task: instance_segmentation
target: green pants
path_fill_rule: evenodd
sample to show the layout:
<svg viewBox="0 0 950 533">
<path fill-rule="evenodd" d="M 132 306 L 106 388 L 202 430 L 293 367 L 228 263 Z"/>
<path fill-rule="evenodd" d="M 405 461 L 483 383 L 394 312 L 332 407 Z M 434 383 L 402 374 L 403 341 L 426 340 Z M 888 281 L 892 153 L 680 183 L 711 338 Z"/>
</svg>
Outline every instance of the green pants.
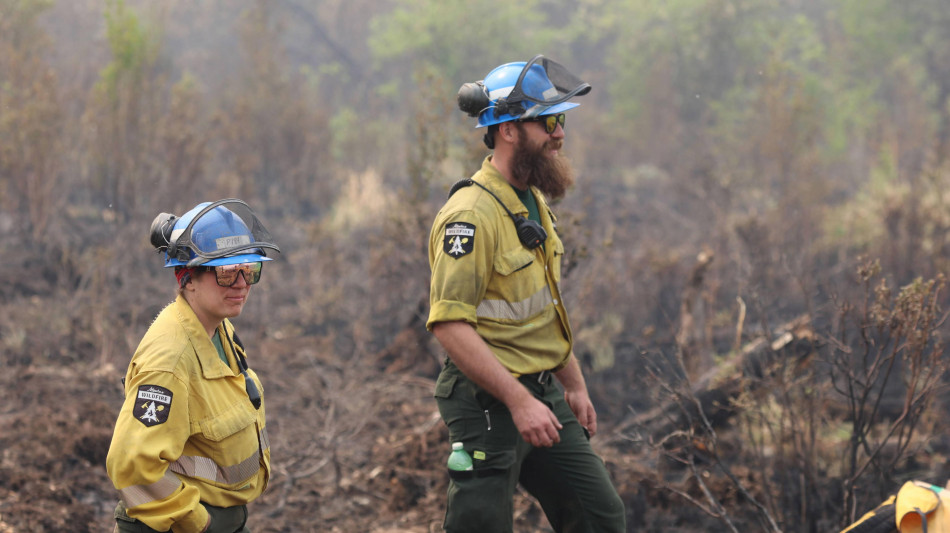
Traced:
<svg viewBox="0 0 950 533">
<path fill-rule="evenodd" d="M 526 376 L 520 380 L 539 399 L 550 407 L 562 425 L 559 443 L 550 448 L 534 448 L 521 437 L 506 406 L 470 380 L 449 361 L 438 378 L 435 395 L 440 413 L 448 428 L 451 442 L 463 442 L 465 450 L 473 457 L 474 470 L 470 472 L 451 472 L 444 528 L 449 533 L 513 532 L 513 494 L 518 482 L 537 499 L 554 530 L 559 533 L 625 533 L 625 515 L 623 503 L 609 479 L 604 463 L 593 451 L 584 430 L 567 404 L 561 391 L 550 377 L 542 382 Z"/>
<path fill-rule="evenodd" d="M 250 533 L 250 530 L 246 527 L 247 509 L 245 505 L 225 508 L 217 507 L 202 503 L 211 515 L 211 524 L 206 533 Z M 144 523 L 128 516 L 124 502 L 120 500 L 115 510 L 115 515 L 116 524 L 115 533 L 159 533 Z"/>
</svg>

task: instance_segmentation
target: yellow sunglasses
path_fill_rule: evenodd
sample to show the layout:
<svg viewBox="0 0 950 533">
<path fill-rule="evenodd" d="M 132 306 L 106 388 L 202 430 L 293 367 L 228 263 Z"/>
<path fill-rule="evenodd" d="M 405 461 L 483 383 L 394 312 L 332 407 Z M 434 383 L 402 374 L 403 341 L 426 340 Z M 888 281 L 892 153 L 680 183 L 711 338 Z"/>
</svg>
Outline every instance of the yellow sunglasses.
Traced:
<svg viewBox="0 0 950 533">
<path fill-rule="evenodd" d="M 523 120 L 519 120 L 519 122 L 541 122 L 544 126 L 545 130 L 547 134 L 553 134 L 559 124 L 563 128 L 564 128 L 566 117 L 565 113 L 542 116 Z"/>
</svg>

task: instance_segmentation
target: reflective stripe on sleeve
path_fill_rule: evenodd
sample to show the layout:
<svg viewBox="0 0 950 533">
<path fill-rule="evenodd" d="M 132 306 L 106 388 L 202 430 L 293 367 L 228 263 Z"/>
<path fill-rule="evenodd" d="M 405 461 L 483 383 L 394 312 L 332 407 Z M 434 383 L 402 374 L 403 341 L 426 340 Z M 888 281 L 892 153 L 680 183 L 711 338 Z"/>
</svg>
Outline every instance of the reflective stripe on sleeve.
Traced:
<svg viewBox="0 0 950 533">
<path fill-rule="evenodd" d="M 484 300 L 478 305 L 476 313 L 479 318 L 489 318 L 521 321 L 526 320 L 542 312 L 546 306 L 553 303 L 553 299 L 550 290 L 547 286 L 543 286 L 538 292 L 524 300 L 517 302 L 508 302 L 504 300 Z"/>
<path fill-rule="evenodd" d="M 266 427 L 261 429 L 259 433 L 260 445 L 260 450 L 266 450 L 270 447 L 266 429 Z"/>
<path fill-rule="evenodd" d="M 197 456 L 182 456 L 169 467 L 171 471 L 189 477 L 203 479 L 211 482 L 229 484 L 234 484 L 245 481 L 257 474 L 260 467 L 260 451 L 255 451 L 250 457 L 237 464 L 225 467 L 218 465 L 209 458 Z"/>
<path fill-rule="evenodd" d="M 181 482 L 177 476 L 171 471 L 166 471 L 163 477 L 154 483 L 147 485 L 134 485 L 120 490 L 122 498 L 125 502 L 127 507 L 131 508 L 165 498 L 171 495 L 181 486 Z"/>
</svg>

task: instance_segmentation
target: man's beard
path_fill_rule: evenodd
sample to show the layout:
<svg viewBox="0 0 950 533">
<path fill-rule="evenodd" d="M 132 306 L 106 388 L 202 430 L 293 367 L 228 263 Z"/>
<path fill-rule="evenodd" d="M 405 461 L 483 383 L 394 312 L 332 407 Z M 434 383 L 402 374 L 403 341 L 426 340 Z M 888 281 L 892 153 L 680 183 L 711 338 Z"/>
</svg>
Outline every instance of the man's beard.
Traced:
<svg viewBox="0 0 950 533">
<path fill-rule="evenodd" d="M 549 200 L 557 200 L 563 197 L 566 192 L 574 183 L 574 173 L 568 160 L 560 155 L 560 151 L 562 144 L 562 140 L 550 138 L 540 146 L 536 147 L 530 146 L 522 124 L 516 123 L 519 132 L 519 136 L 510 165 L 513 177 L 525 185 L 537 187 Z M 552 150 L 558 150 L 558 155 L 553 157 L 548 154 Z"/>
</svg>

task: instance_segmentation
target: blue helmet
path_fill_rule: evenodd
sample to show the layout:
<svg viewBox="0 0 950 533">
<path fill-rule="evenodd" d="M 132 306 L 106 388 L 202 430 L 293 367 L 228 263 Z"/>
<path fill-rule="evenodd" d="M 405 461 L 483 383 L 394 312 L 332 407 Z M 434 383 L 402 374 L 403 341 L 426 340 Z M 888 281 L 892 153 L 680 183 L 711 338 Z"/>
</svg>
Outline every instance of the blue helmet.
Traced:
<svg viewBox="0 0 950 533">
<path fill-rule="evenodd" d="M 268 232 L 244 201 L 233 199 L 227 199 L 214 202 L 203 202 L 179 218 L 163 212 L 152 222 L 151 241 L 154 246 L 165 253 L 165 267 L 186 266 L 216 266 L 273 260 L 266 256 L 264 248 L 280 251 Z"/>
<path fill-rule="evenodd" d="M 508 63 L 495 68 L 482 81 L 464 84 L 458 94 L 458 106 L 471 116 L 477 116 L 477 129 L 509 121 L 528 119 L 540 116 L 559 113 L 580 105 L 567 100 L 589 93 L 591 86 L 573 75 L 558 63 L 538 55 L 528 62 L 518 62 Z"/>
</svg>

